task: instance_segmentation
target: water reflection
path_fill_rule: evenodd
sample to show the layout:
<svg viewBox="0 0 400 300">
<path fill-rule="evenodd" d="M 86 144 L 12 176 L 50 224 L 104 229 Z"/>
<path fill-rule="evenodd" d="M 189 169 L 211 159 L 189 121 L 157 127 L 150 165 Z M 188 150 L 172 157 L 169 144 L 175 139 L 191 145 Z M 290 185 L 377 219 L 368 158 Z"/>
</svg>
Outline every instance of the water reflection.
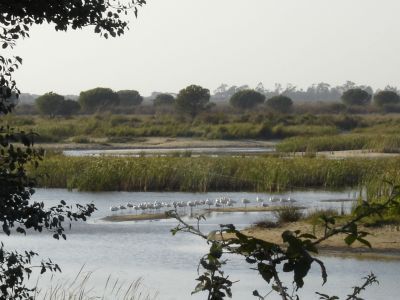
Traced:
<svg viewBox="0 0 400 300">
<path fill-rule="evenodd" d="M 72 230 L 67 233 L 67 241 L 52 240 L 51 235 L 30 233 L 26 237 L 13 234 L 10 238 L 2 235 L 1 239 L 8 248 L 29 249 L 39 252 L 42 257 L 50 257 L 62 266 L 64 278 L 72 278 L 83 265 L 95 272 L 94 280 L 103 283 L 105 278 L 110 274 L 123 280 L 130 281 L 140 277 L 144 278 L 144 286 L 150 291 L 160 291 L 159 299 L 175 300 L 188 299 L 204 299 L 204 295 L 189 296 L 195 285 L 196 271 L 198 260 L 207 250 L 207 245 L 196 237 L 186 234 L 171 235 L 170 229 L 177 223 L 173 220 L 115 223 L 105 223 L 99 219 L 110 214 L 109 207 L 121 203 L 138 203 L 146 201 L 185 201 L 226 196 L 235 199 L 247 198 L 255 200 L 257 196 L 268 198 L 270 194 L 238 193 L 139 193 L 119 192 L 93 193 L 71 192 L 61 189 L 39 189 L 32 200 L 43 201 L 49 206 L 58 203 L 62 198 L 71 204 L 94 202 L 99 209 L 88 223 L 73 224 Z M 328 282 L 323 288 L 318 266 L 314 266 L 306 281 L 306 288 L 300 294 L 306 299 L 319 299 L 313 292 L 317 290 L 326 293 L 344 295 L 369 272 L 374 271 L 382 284 L 370 288 L 364 295 L 366 299 L 398 299 L 396 295 L 400 292 L 399 283 L 400 262 L 396 261 L 360 261 L 352 258 L 324 257 L 329 273 Z M 234 299 L 253 299 L 251 292 L 255 289 L 266 290 L 264 283 L 258 278 L 258 274 L 235 257 L 231 257 L 226 270 L 234 280 L 241 280 L 233 287 Z M 341 202 L 321 202 L 321 200 L 344 199 L 352 199 L 354 195 L 348 192 L 323 192 L 307 191 L 282 194 L 282 196 L 296 198 L 302 206 L 323 208 L 332 207 L 340 210 Z M 212 213 L 203 225 L 203 231 L 211 230 L 222 223 L 233 223 L 242 228 L 262 218 L 273 218 L 272 214 L 268 212 L 250 213 Z M 290 285 L 291 279 L 284 274 L 285 281 Z M 351 206 L 351 202 L 343 202 L 348 210 Z"/>
</svg>

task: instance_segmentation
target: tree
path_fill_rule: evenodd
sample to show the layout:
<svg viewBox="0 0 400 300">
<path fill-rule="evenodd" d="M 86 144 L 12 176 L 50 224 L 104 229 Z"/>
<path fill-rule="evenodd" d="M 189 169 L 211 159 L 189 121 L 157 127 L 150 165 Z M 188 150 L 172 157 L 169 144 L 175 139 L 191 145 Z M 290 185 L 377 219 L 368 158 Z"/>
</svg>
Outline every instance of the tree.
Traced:
<svg viewBox="0 0 400 300">
<path fill-rule="evenodd" d="M 143 100 L 143 98 L 138 91 L 134 90 L 122 90 L 117 92 L 119 99 L 119 105 L 124 106 L 137 106 L 141 104 Z"/>
<path fill-rule="evenodd" d="M 65 99 L 61 104 L 58 111 L 58 114 L 64 116 L 70 116 L 76 114 L 80 111 L 81 107 L 79 103 L 77 101 L 69 99 Z"/>
<path fill-rule="evenodd" d="M 36 107 L 41 114 L 52 116 L 57 115 L 69 116 L 70 115 L 75 114 L 80 111 L 80 106 L 78 102 L 70 99 L 66 100 L 65 101 L 65 97 L 52 92 L 50 92 L 38 97 L 35 101 Z"/>
<path fill-rule="evenodd" d="M 281 95 L 279 95 L 271 98 L 266 101 L 267 106 L 277 111 L 282 113 L 286 113 L 290 111 L 293 105 L 293 102 L 289 97 Z"/>
<path fill-rule="evenodd" d="M 27 229 L 33 229 L 40 232 L 44 230 L 50 231 L 55 239 L 66 238 L 63 225 L 65 220 L 84 220 L 91 215 L 95 208 L 92 204 L 85 206 L 77 205 L 76 212 L 63 201 L 55 207 L 45 208 L 43 203 L 30 202 L 29 200 L 34 191 L 35 180 L 29 177 L 25 169 L 27 164 L 37 165 L 42 158 L 44 151 L 32 149 L 35 134 L 22 132 L 16 133 L 8 127 L 0 125 L 0 205 L 2 229 L 5 234 L 10 235 L 13 227 L 17 233 L 25 234 Z M 132 9 L 137 15 L 137 6 L 145 5 L 145 0 L 127 0 L 126 5 L 117 0 L 100 1 L 96 0 L 67 0 L 63 1 L 55 0 L 2 0 L 0 4 L 0 44 L 3 48 L 14 47 L 18 39 L 28 37 L 30 28 L 35 24 L 39 25 L 45 23 L 54 24 L 56 30 L 76 30 L 88 26 L 93 26 L 95 32 L 106 38 L 122 35 L 127 28 L 128 22 L 120 18 Z M 25 280 L 32 272 L 32 258 L 37 254 L 29 250 L 21 254 L 15 251 L 7 251 L 1 243 L 0 250 L 0 300 L 17 299 L 33 299 L 34 289 L 30 289 L 25 286 Z M 16 103 L 12 98 L 13 94 L 20 95 L 12 73 L 21 65 L 22 59 L 17 56 L 10 58 L 0 55 L 0 113 L 7 114 L 15 107 Z M 39 266 L 42 273 L 48 270 L 57 271 L 60 267 L 50 262 L 42 262 Z"/>
<path fill-rule="evenodd" d="M 400 97 L 395 91 L 389 90 L 385 90 L 379 92 L 374 95 L 374 101 L 375 105 L 380 106 L 378 107 L 383 107 L 387 105 L 396 105 L 400 104 Z"/>
<path fill-rule="evenodd" d="M 81 107 L 84 112 L 92 113 L 98 110 L 102 110 L 109 107 L 114 106 L 119 104 L 119 95 L 112 90 L 108 88 L 103 88 L 99 87 L 93 89 L 81 92 L 78 100 Z"/>
<path fill-rule="evenodd" d="M 174 96 L 171 95 L 166 93 L 160 93 L 162 94 L 158 94 L 155 98 L 153 103 L 155 107 L 156 106 L 169 106 L 174 104 L 175 103 L 175 99 Z"/>
<path fill-rule="evenodd" d="M 370 103 L 371 99 L 372 96 L 366 91 L 360 88 L 353 88 L 344 92 L 341 97 L 343 103 L 348 106 L 357 105 L 367 105 Z"/>
<path fill-rule="evenodd" d="M 64 96 L 51 92 L 49 92 L 37 98 L 35 101 L 36 106 L 38 110 L 41 114 L 48 115 L 57 115 L 63 102 L 65 101 Z"/>
<path fill-rule="evenodd" d="M 197 85 L 191 85 L 183 89 L 179 92 L 175 101 L 176 106 L 178 110 L 189 114 L 192 118 L 201 112 L 206 110 L 209 106 L 210 95 L 210 91 L 201 87 Z"/>
<path fill-rule="evenodd" d="M 249 109 L 253 108 L 258 105 L 263 103 L 265 100 L 265 96 L 262 94 L 254 90 L 248 89 L 244 90 L 242 90 L 235 93 L 230 99 L 230 104 L 235 107 L 237 108 L 244 109 Z"/>
</svg>

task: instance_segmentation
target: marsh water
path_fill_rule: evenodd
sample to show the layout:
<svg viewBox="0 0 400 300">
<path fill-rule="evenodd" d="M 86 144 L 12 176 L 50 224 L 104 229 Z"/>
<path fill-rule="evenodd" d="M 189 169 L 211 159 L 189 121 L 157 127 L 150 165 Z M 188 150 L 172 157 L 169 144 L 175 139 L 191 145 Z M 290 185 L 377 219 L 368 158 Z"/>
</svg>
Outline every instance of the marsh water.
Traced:
<svg viewBox="0 0 400 300">
<path fill-rule="evenodd" d="M 22 249 L 31 249 L 40 253 L 41 257 L 49 257 L 61 266 L 63 273 L 56 276 L 56 280 L 66 281 L 74 278 L 84 264 L 84 270 L 94 271 L 93 284 L 103 285 L 109 274 L 123 282 L 130 282 L 140 277 L 143 281 L 143 289 L 152 294 L 158 293 L 157 299 L 175 300 L 188 299 L 205 299 L 204 294 L 189 295 L 196 285 L 197 265 L 200 258 L 208 250 L 205 241 L 188 234 L 171 235 L 170 230 L 177 224 L 175 220 L 111 223 L 103 222 L 101 218 L 111 214 L 109 207 L 129 202 L 133 203 L 161 201 L 165 202 L 210 199 L 225 196 L 238 200 L 245 198 L 251 199 L 256 206 L 255 197 L 269 198 L 269 194 L 239 193 L 150 193 L 108 192 L 96 193 L 72 192 L 62 189 L 38 189 L 33 197 L 33 201 L 43 201 L 47 206 L 55 205 L 62 199 L 71 204 L 95 203 L 98 209 L 92 218 L 86 223 L 74 223 L 71 230 L 67 230 L 67 241 L 58 241 L 52 238 L 50 233 L 39 234 L 30 232 L 26 237 L 14 234 L 10 237 L 0 235 L 7 248 Z M 347 295 L 356 283 L 361 283 L 361 278 L 373 271 L 378 277 L 380 284 L 369 288 L 363 295 L 368 299 L 397 299 L 400 292 L 400 262 L 393 260 L 361 260 L 353 258 L 332 257 L 321 257 L 328 269 L 328 281 L 323 287 L 319 268 L 315 265 L 305 282 L 305 287 L 299 294 L 305 299 L 318 299 L 315 291 L 342 296 Z M 230 261 L 225 269 L 232 281 L 239 280 L 233 287 L 233 299 L 255 299 L 251 294 L 256 288 L 261 292 L 268 291 L 259 275 L 246 264 L 241 262 L 237 257 L 230 257 Z M 311 208 L 330 207 L 347 210 L 351 208 L 352 201 L 335 202 L 326 200 L 351 200 L 358 196 L 353 191 L 335 192 L 303 191 L 279 195 L 278 196 L 295 198 L 299 204 Z M 217 228 L 219 224 L 232 223 L 242 228 L 262 219 L 274 219 L 273 215 L 268 212 L 246 213 L 211 213 L 202 226 L 204 233 Z M 283 274 L 286 283 L 291 287 L 291 278 Z M 46 280 L 40 280 L 39 287 L 48 284 Z M 266 299 L 279 299 L 272 296 Z"/>
<path fill-rule="evenodd" d="M 98 150 L 100 149 L 90 150 L 64 150 L 63 154 L 67 156 L 127 156 L 136 157 L 145 155 L 146 156 L 157 156 L 170 155 L 176 153 L 184 154 L 189 152 L 191 156 L 208 155 L 213 155 L 217 156 L 222 155 L 247 155 L 269 153 L 274 152 L 276 148 L 272 147 L 207 147 L 173 148 L 148 148 L 126 149 L 106 149 Z"/>
</svg>

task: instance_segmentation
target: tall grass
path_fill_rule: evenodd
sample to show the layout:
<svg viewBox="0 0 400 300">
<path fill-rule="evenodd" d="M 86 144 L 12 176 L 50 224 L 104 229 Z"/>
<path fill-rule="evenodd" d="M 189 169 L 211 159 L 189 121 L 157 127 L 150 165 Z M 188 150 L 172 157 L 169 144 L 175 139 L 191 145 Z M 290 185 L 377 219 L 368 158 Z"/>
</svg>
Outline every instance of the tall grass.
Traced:
<svg viewBox="0 0 400 300">
<path fill-rule="evenodd" d="M 80 116 L 65 118 L 58 117 L 56 118 L 34 117 L 29 121 L 26 117 L 16 116 L 7 118 L 6 123 L 26 131 L 32 130 L 40 134 L 36 142 L 62 142 L 69 141 L 75 137 L 85 136 L 93 138 L 112 138 L 165 137 L 190 137 L 210 139 L 277 139 L 296 136 L 329 135 L 339 133 L 336 124 L 329 122 L 325 125 L 321 122 L 310 122 L 308 118 L 293 117 L 289 116 L 285 119 L 271 118 L 261 115 L 252 117 L 231 115 L 207 115 L 190 121 L 176 116 L 115 115 L 109 114 L 102 115 Z"/>
<path fill-rule="evenodd" d="M 38 169 L 32 169 L 29 173 L 39 179 L 39 186 L 45 187 L 77 189 L 84 191 L 191 191 L 195 192 L 218 191 L 263 191 L 268 192 L 307 188 L 326 188 L 330 189 L 360 186 L 370 182 L 381 182 L 382 179 L 398 175 L 400 171 L 400 159 L 393 158 L 387 159 L 355 159 L 331 160 L 320 158 L 307 158 L 299 157 L 287 159 L 276 157 L 261 156 L 251 157 L 141 157 L 137 158 L 129 157 L 65 157 L 61 155 L 54 155 L 46 158 L 40 165 Z"/>
<path fill-rule="evenodd" d="M 282 152 L 306 152 L 329 151 L 356 150 L 368 150 L 386 153 L 400 153 L 400 135 L 376 135 L 348 134 L 346 135 L 320 136 L 316 137 L 295 137 L 288 139 L 286 139 L 276 146 L 276 150 Z"/>
<path fill-rule="evenodd" d="M 110 275 L 106 278 L 104 283 L 99 286 L 99 282 L 94 282 L 93 277 L 93 272 L 89 272 L 81 270 L 73 280 L 58 280 L 53 275 L 46 283 L 46 288 L 36 288 L 34 300 L 108 300 L 153 300 L 158 298 L 156 293 L 147 291 L 143 286 L 143 280 L 140 278 L 131 282 L 122 281 L 117 278 L 114 278 Z"/>
</svg>

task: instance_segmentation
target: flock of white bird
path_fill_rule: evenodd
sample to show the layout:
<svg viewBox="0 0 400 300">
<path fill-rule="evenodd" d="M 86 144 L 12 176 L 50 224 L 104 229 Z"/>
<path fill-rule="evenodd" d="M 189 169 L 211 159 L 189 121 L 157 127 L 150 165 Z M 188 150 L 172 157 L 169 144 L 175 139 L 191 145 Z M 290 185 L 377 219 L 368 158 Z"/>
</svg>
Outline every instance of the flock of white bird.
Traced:
<svg viewBox="0 0 400 300">
<path fill-rule="evenodd" d="M 192 210 L 193 208 L 197 207 L 201 207 L 208 206 L 209 209 L 211 206 L 220 207 L 234 207 L 238 202 L 228 197 L 220 197 L 213 200 L 209 199 L 203 200 L 184 201 L 162 202 L 157 201 L 153 202 L 144 202 L 137 204 L 128 203 L 110 207 L 110 211 L 114 212 L 118 211 L 131 210 L 146 212 L 144 211 L 155 212 L 162 210 L 170 208 L 179 209 L 179 208 L 184 209 L 188 207 Z M 298 202 L 291 198 L 274 197 L 270 197 L 268 201 L 265 199 L 258 197 L 257 196 L 256 201 L 259 205 L 263 207 L 267 207 L 271 204 L 268 203 L 293 203 Z M 252 202 L 250 199 L 244 198 L 240 201 L 245 207 Z"/>
</svg>

